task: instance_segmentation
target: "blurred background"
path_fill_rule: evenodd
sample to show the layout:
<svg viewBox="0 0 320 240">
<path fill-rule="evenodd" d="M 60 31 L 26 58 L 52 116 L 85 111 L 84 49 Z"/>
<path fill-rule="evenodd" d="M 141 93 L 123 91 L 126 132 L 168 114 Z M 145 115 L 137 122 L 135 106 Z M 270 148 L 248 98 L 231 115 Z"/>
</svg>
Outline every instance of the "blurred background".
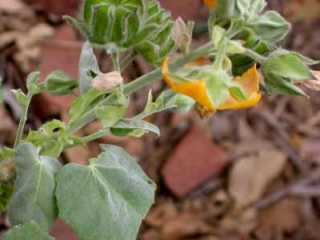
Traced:
<svg viewBox="0 0 320 240">
<path fill-rule="evenodd" d="M 150 177 L 158 183 L 157 201 L 141 228 L 140 240 L 242 240 L 250 239 L 265 240 L 320 240 L 320 92 L 307 91 L 311 98 L 299 97 L 267 97 L 254 109 L 247 111 L 217 113 L 213 118 L 202 120 L 195 113 L 181 114 L 170 112 L 159 114 L 149 120 L 159 125 L 162 133 L 160 138 L 150 135 L 140 139 L 107 137 L 86 147 L 79 147 L 67 150 L 61 160 L 65 162 L 85 163 L 99 152 L 99 143 L 119 144 L 134 155 Z M 1 91 L 4 101 L 0 106 L 0 145 L 12 145 L 14 138 L 21 109 L 8 89 L 25 87 L 25 77 L 29 72 L 39 69 L 43 77 L 55 70 L 63 70 L 76 80 L 78 76 L 78 63 L 82 41 L 81 36 L 62 20 L 63 15 L 76 15 L 80 0 L 0 0 L 0 77 L 4 80 Z M 286 48 L 299 51 L 312 58 L 320 59 L 320 0 L 269 0 L 269 8 L 279 11 L 293 24 L 293 31 L 283 44 Z M 34 98 L 27 126 L 32 129 L 38 128 L 43 122 L 54 118 L 67 119 L 67 111 L 75 96 L 55 97 L 43 94 Z M 181 16 L 187 20 L 195 20 L 197 25 L 194 44 L 198 45 L 207 40 L 203 30 L 208 12 L 201 0 L 161 0 L 161 5 L 171 11 L 174 18 Z M 125 79 L 129 81 L 153 69 L 138 57 L 125 73 Z M 51 232 L 58 240 L 73 240 L 77 239 L 70 229 L 61 221 L 57 221 Z M 144 89 L 132 96 L 131 114 L 141 111 L 144 106 L 148 89 Z M 107 72 L 111 62 L 104 56 L 99 54 L 102 69 Z M 98 123 L 93 123 L 79 134 L 90 134 L 100 127 Z M 3 214 L 0 220 L 0 231 L 5 231 L 9 226 Z M 152 87 L 155 94 L 165 87 L 160 81 Z M 314 68 L 320 70 L 320 65 Z"/>
</svg>

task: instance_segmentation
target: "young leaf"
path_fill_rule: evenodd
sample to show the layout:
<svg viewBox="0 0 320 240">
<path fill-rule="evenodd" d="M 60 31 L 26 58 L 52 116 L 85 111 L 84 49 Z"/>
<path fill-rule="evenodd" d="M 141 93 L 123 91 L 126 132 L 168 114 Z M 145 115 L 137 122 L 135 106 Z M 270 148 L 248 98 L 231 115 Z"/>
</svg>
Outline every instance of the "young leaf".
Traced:
<svg viewBox="0 0 320 240">
<path fill-rule="evenodd" d="M 116 136 L 125 136 L 140 137 L 149 132 L 153 133 L 159 136 L 160 135 L 160 131 L 158 127 L 148 122 L 138 119 L 126 119 L 128 120 L 123 120 L 119 121 L 116 125 L 111 128 L 111 133 Z"/>
<path fill-rule="evenodd" d="M 28 101 L 29 101 L 27 96 L 25 95 L 21 89 L 17 89 L 19 90 L 11 90 L 20 106 L 23 108 L 27 107 L 28 103 Z"/>
<path fill-rule="evenodd" d="M 68 164 L 57 174 L 57 186 L 56 193 L 59 212 L 59 217 L 72 227 L 77 234 L 80 240 L 86 240 L 90 239 L 99 240 L 113 239 L 118 240 L 135 240 L 142 220 L 145 216 L 154 201 L 155 187 L 154 183 L 147 177 L 133 158 L 121 148 L 114 146 L 108 145 L 103 147 L 104 152 L 96 159 L 91 161 L 89 166 L 82 166 L 74 164 Z"/>
<path fill-rule="evenodd" d="M 295 81 L 310 80 L 313 76 L 310 70 L 298 55 L 289 52 L 284 54 L 280 53 L 281 54 L 273 53 L 275 54 L 269 57 L 269 58 L 262 67 L 263 73 L 266 75 L 273 74 L 271 75 L 277 76 Z"/>
<path fill-rule="evenodd" d="M 306 95 L 304 91 L 298 87 L 293 84 L 292 81 L 280 77 L 272 74 L 267 74 L 269 75 L 264 75 L 265 77 L 266 84 L 267 90 L 271 93 L 276 93 L 285 95 L 296 96 L 304 96 Z"/>
<path fill-rule="evenodd" d="M 35 146 L 38 147 L 41 155 L 46 156 L 57 158 L 59 156 L 60 156 L 66 145 L 72 145 L 73 141 L 74 141 L 74 137 L 69 134 L 65 129 L 65 124 L 58 120 L 52 120 L 43 125 L 41 128 L 36 131 L 30 131 L 25 141 L 31 143 Z"/>
<path fill-rule="evenodd" d="M 56 95 L 67 95 L 73 92 L 76 87 L 78 86 L 78 82 L 74 80 L 73 80 L 63 72 L 61 71 L 54 71 L 46 78 L 45 85 L 45 90 L 49 92 L 49 94 Z"/>
<path fill-rule="evenodd" d="M 110 103 L 106 104 L 107 105 L 102 105 L 96 108 L 96 115 L 98 119 L 100 119 L 104 128 L 109 128 L 113 126 L 120 120 L 123 118 L 127 110 L 128 106 L 128 98 L 120 91 L 115 91 L 110 98 Z"/>
<path fill-rule="evenodd" d="M 29 74 L 26 81 L 27 83 L 27 87 L 28 91 L 35 95 L 41 92 L 41 89 L 38 82 L 40 77 L 40 72 L 33 72 Z"/>
<path fill-rule="evenodd" d="M 91 82 L 94 77 L 90 74 L 92 73 L 97 74 L 100 72 L 98 63 L 95 55 L 91 46 L 89 42 L 85 42 L 82 48 L 81 54 L 80 57 L 79 69 L 80 87 L 80 91 L 82 94 L 88 91 L 91 87 Z"/>
<path fill-rule="evenodd" d="M 3 240 L 53 240 L 55 239 L 48 235 L 48 233 L 43 231 L 36 222 L 32 221 L 31 222 L 25 223 L 26 224 L 16 226 L 9 230 L 4 236 Z"/>
<path fill-rule="evenodd" d="M 54 194 L 55 184 L 55 174 L 61 166 L 57 160 L 51 158 L 39 156 L 36 148 L 30 144 L 22 144 L 18 146 L 16 156 L 16 172 L 17 176 L 15 186 L 15 191 L 9 204 L 8 214 L 11 224 L 16 225 L 25 223 L 32 220 L 38 223 L 42 230 L 48 230 L 56 217 L 56 210 Z"/>
<path fill-rule="evenodd" d="M 276 43 L 284 39 L 290 31 L 291 27 L 290 23 L 287 22 L 278 12 L 272 11 L 267 11 L 267 12 L 262 15 L 263 16 L 258 16 L 252 20 L 250 24 L 258 36 L 265 41 L 269 43 Z"/>
<path fill-rule="evenodd" d="M 74 101 L 69 111 L 70 120 L 70 124 L 71 123 L 77 120 L 84 114 L 88 111 L 92 109 L 99 100 L 101 96 L 102 96 L 106 93 L 93 89 L 90 89 L 90 90 L 83 94 Z"/>
<path fill-rule="evenodd" d="M 263 11 L 267 4 L 265 0 L 237 0 L 236 3 L 237 7 L 239 11 L 242 16 L 247 16 L 251 17 L 255 15 L 259 14 Z"/>
</svg>

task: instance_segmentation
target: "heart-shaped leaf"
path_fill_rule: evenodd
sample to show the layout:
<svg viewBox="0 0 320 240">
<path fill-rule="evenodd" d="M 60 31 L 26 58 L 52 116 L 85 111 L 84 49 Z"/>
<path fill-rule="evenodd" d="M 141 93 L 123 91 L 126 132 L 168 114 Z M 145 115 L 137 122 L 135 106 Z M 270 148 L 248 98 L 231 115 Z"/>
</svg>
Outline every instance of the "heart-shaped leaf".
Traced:
<svg viewBox="0 0 320 240">
<path fill-rule="evenodd" d="M 42 231 L 38 224 L 33 221 L 32 222 L 21 225 L 14 227 L 5 234 L 3 240 L 48 240 L 52 240 L 55 238 L 50 237 L 47 233 Z"/>
<path fill-rule="evenodd" d="M 151 206 L 154 200 L 155 186 L 151 180 L 147 177 L 133 158 L 129 154 L 119 147 L 107 145 L 102 147 L 104 151 L 98 158 L 91 161 L 89 166 L 82 166 L 74 164 L 68 164 L 61 170 L 57 176 L 57 186 L 56 193 L 59 212 L 59 217 L 72 227 L 77 234 L 80 240 L 135 240 L 142 220 Z"/>
<path fill-rule="evenodd" d="M 52 158 L 39 156 L 37 149 L 32 144 L 22 144 L 18 146 L 16 156 L 16 170 L 17 176 L 15 186 L 15 191 L 10 201 L 8 213 L 10 222 L 14 225 L 23 224 L 32 220 L 38 223 L 41 228 L 47 231 L 56 217 L 56 209 L 54 193 L 55 187 L 55 174 L 61 166 L 59 162 Z"/>
</svg>

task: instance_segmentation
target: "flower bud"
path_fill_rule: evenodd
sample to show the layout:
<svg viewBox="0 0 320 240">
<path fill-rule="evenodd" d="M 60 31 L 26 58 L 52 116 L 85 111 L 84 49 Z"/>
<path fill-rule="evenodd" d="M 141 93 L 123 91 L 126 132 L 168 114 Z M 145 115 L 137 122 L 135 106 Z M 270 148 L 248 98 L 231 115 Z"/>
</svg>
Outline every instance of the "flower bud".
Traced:
<svg viewBox="0 0 320 240">
<path fill-rule="evenodd" d="M 102 91 L 107 91 L 111 90 L 120 85 L 123 84 L 123 78 L 119 72 L 115 71 L 114 72 L 104 73 L 99 73 L 92 81 L 92 87 L 95 89 Z"/>
<path fill-rule="evenodd" d="M 188 52 L 190 45 L 192 41 L 192 35 L 194 24 L 195 23 L 191 22 L 185 23 L 183 19 L 180 17 L 175 21 L 174 26 L 171 35 L 176 45 L 180 50 L 184 52 Z"/>
</svg>

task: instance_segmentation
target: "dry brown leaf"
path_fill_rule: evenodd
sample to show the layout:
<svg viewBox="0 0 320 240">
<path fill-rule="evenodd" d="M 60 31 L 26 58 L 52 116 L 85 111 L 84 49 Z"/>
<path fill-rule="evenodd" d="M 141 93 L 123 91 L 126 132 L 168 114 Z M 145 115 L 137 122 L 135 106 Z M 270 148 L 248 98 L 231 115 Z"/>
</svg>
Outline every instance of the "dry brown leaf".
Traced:
<svg viewBox="0 0 320 240">
<path fill-rule="evenodd" d="M 301 207 L 302 203 L 299 200 L 291 198 L 292 199 L 286 199 L 269 208 L 262 211 L 260 215 L 260 219 L 258 229 L 257 227 L 256 234 L 259 236 L 265 236 L 261 239 L 275 239 L 278 234 L 282 236 L 285 233 L 291 233 L 298 229 L 302 220 L 302 211 Z"/>
<path fill-rule="evenodd" d="M 320 91 L 320 71 L 313 71 L 313 76 L 314 74 L 315 79 L 304 81 L 301 82 L 301 85 L 309 89 L 316 91 Z"/>
<path fill-rule="evenodd" d="M 201 219 L 197 217 L 192 214 L 187 213 L 183 213 L 178 216 L 174 219 L 170 221 L 167 222 L 163 227 L 161 233 L 161 239 L 166 240 L 176 240 L 185 239 L 192 236 L 199 235 L 206 235 L 212 233 L 212 228 Z"/>
<path fill-rule="evenodd" d="M 153 209 L 151 211 L 145 220 L 147 224 L 153 227 L 160 227 L 164 225 L 169 221 L 175 218 L 178 214 L 178 212 L 176 206 L 171 202 L 173 201 L 166 201 L 157 206 Z"/>
<path fill-rule="evenodd" d="M 247 206 L 258 200 L 264 193 L 269 183 L 277 177 L 282 172 L 287 160 L 287 156 L 283 153 L 274 148 L 259 148 L 257 154 L 244 157 L 236 162 L 231 171 L 229 178 L 229 184 L 228 188 L 230 195 L 234 198 L 236 207 L 239 209 Z"/>
<path fill-rule="evenodd" d="M 244 211 L 242 211 L 234 210 L 227 215 L 221 222 L 221 232 L 224 236 L 224 234 L 233 233 L 237 233 L 241 235 L 246 235 L 248 234 L 256 227 L 257 223 L 257 212 L 255 209 L 251 208 Z"/>
</svg>

